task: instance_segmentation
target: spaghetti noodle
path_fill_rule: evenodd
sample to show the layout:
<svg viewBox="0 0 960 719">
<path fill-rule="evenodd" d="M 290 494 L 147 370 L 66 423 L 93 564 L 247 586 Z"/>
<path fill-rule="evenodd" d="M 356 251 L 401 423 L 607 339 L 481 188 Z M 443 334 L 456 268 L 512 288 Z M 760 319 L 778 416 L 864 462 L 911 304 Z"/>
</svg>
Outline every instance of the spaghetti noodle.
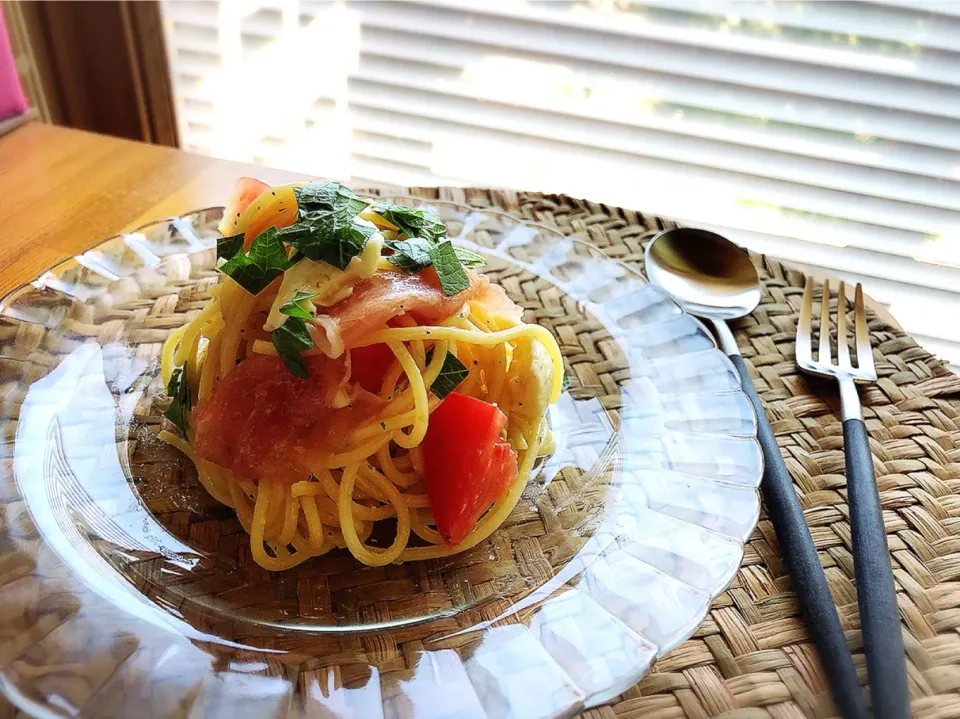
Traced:
<svg viewBox="0 0 960 719">
<path fill-rule="evenodd" d="M 441 557 L 467 550 L 486 539 L 504 521 L 518 501 L 539 453 L 552 444 L 545 417 L 547 405 L 559 396 L 563 363 L 555 340 L 545 328 L 521 322 L 518 308 L 483 278 L 468 271 L 470 290 L 440 295 L 431 272 L 444 284 L 438 259 L 430 269 L 403 268 L 396 255 L 422 248 L 403 242 L 418 238 L 385 210 L 356 203 L 354 217 L 367 243 L 343 269 L 313 262 L 324 281 L 290 289 L 287 277 L 275 277 L 255 294 L 229 273 L 207 304 L 189 323 L 171 333 L 161 352 L 161 374 L 172 395 L 179 380 L 182 437 L 167 429 L 158 435 L 194 461 L 200 482 L 216 500 L 233 508 L 250 537 L 252 558 L 267 570 L 280 571 L 337 548 L 346 548 L 358 561 L 371 566 Z M 309 426 L 337 425 L 338 439 L 314 442 L 318 429 L 297 435 L 297 446 L 266 442 L 267 462 L 283 447 L 298 460 L 257 474 L 227 460 L 250 450 L 247 445 L 213 457 L 197 432 L 210 432 L 208 419 L 231 385 L 230 375 L 269 361 L 276 372 L 323 371 L 325 377 L 311 377 L 303 387 L 328 389 L 329 402 Z M 494 406 L 505 418 L 493 455 L 517 477 L 478 512 L 471 529 L 455 541 L 438 530 L 436 484 L 428 484 L 431 457 L 425 455 L 432 414 L 452 391 Z M 258 237 L 286 224 L 299 201 L 302 217 L 305 189 L 295 186 L 264 188 L 240 208 L 236 192 L 221 229 L 224 235 L 243 235 L 248 254 L 223 266 L 248 266 Z M 435 304 L 430 311 L 404 311 L 404 298 L 386 322 L 370 320 L 377 312 L 372 292 L 385 285 L 411 287 Z M 264 328 L 265 318 L 276 318 L 278 306 L 290 316 L 306 316 L 299 357 L 290 355 L 289 347 Z M 375 347 L 384 355 L 383 370 L 368 389 L 361 389 L 357 377 L 371 375 L 371 368 L 360 366 L 362 349 Z M 364 270 L 358 270 L 372 241 L 379 250 Z M 351 311 L 362 320 L 359 330 L 348 317 Z M 353 420 L 344 428 L 336 424 L 340 415 Z M 371 411 L 359 412 L 361 394 Z M 284 246 L 288 260 L 299 248 Z M 450 367 L 464 368 L 451 381 Z M 331 303 L 312 302 L 326 293 Z M 426 222 L 440 222 L 422 211 Z M 311 265 L 297 273 L 308 277 Z"/>
</svg>

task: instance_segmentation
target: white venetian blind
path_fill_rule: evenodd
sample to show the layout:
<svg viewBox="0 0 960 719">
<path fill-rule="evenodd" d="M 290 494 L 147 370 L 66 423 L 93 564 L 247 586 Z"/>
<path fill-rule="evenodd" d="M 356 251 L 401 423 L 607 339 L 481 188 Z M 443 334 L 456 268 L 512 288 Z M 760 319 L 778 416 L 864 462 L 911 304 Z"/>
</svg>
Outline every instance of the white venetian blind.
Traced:
<svg viewBox="0 0 960 719">
<path fill-rule="evenodd" d="M 164 0 L 163 8 L 184 149 L 365 183 L 485 185 L 556 191 L 656 213 L 716 229 L 759 251 L 863 282 L 869 294 L 889 306 L 904 328 L 935 353 L 960 365 L 960 2 L 823 2 L 691 0 L 544 2 L 497 0 L 327 3 L 304 0 L 205 2 Z"/>
</svg>

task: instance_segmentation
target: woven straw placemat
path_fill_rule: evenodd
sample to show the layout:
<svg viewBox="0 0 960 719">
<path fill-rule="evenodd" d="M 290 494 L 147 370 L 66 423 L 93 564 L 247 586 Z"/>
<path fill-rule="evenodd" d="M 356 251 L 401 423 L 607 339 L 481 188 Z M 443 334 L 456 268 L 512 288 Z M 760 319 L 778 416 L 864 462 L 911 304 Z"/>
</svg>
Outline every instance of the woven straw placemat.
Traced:
<svg viewBox="0 0 960 719">
<path fill-rule="evenodd" d="M 898 585 L 915 717 L 960 717 L 960 537 L 960 450 L 960 379 L 904 334 L 868 312 L 879 381 L 861 391 Z M 815 651 L 802 623 L 770 522 L 764 516 L 746 548 L 743 565 L 728 589 L 717 599 L 693 637 L 663 657 L 640 683 L 606 704 L 583 713 L 583 717 L 670 719 L 676 717 L 828 717 L 836 714 Z M 794 478 L 862 681 L 866 681 L 855 595 L 843 469 L 842 430 L 835 386 L 800 375 L 794 362 L 794 332 L 805 276 L 768 258 L 753 256 L 766 286 L 760 307 L 734 329 Z M 672 224 L 657 217 L 566 197 L 503 191 L 441 188 L 412 190 L 413 194 L 503 210 L 551 226 L 599 245 L 609 255 L 642 268 L 644 245 L 654 233 Z M 0 699 L 0 719 L 21 715 Z"/>
<path fill-rule="evenodd" d="M 901 330 L 894 328 L 867 311 L 879 380 L 860 389 L 897 583 L 914 717 L 960 717 L 960 443 L 960 379 Z M 773 529 L 765 514 L 747 545 L 742 567 L 729 587 L 714 603 L 695 636 L 664 656 L 641 682 L 608 704 L 583 713 L 592 719 L 672 719 L 680 717 L 828 717 L 836 714 L 816 652 L 804 627 Z M 867 682 L 855 592 L 844 473 L 842 430 L 836 386 L 801 374 L 794 361 L 795 330 L 805 276 L 768 257 L 751 254 L 765 284 L 761 304 L 751 316 L 735 323 L 736 336 L 798 490 L 862 683 Z M 585 238 L 621 260 L 642 268 L 644 245 L 654 233 L 675 223 L 633 211 L 563 196 L 446 188 L 418 194 L 505 210 Z"/>
</svg>

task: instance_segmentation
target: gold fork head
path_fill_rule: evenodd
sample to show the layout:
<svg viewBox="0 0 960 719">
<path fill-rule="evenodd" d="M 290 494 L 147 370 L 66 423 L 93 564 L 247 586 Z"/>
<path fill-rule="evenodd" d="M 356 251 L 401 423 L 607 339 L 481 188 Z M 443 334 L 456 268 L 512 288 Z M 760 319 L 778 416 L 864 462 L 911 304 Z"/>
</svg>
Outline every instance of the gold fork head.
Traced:
<svg viewBox="0 0 960 719">
<path fill-rule="evenodd" d="M 797 329 L 796 360 L 799 367 L 808 372 L 840 378 L 849 378 L 861 381 L 873 381 L 877 379 L 865 314 L 862 286 L 858 283 L 855 291 L 854 314 L 854 334 L 856 354 L 856 367 L 852 362 L 849 350 L 846 325 L 846 306 L 845 283 L 841 281 L 839 287 L 836 320 L 838 338 L 836 360 L 832 359 L 830 333 L 830 290 L 829 281 L 824 281 L 820 317 L 819 350 L 817 360 L 813 359 L 812 351 L 813 339 L 813 281 L 809 276 L 806 281 Z"/>
</svg>

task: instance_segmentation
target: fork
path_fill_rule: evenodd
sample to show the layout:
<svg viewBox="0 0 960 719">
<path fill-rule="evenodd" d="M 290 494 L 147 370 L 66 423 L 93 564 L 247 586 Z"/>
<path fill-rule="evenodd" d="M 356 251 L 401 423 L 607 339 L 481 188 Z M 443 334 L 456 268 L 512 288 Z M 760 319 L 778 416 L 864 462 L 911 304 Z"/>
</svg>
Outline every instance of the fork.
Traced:
<svg viewBox="0 0 960 719">
<path fill-rule="evenodd" d="M 814 361 L 812 353 L 813 280 L 807 277 L 797 329 L 796 362 L 803 371 L 834 378 L 839 383 L 849 507 L 852 536 L 855 580 L 874 716 L 880 719 L 908 718 L 910 712 L 902 634 L 893 575 L 867 434 L 855 381 L 876 381 L 877 377 L 868 332 L 861 284 L 856 285 L 854 306 L 855 326 L 856 367 L 852 365 L 847 337 L 845 284 L 840 281 L 837 305 L 837 354 L 835 363 L 831 361 L 830 318 L 830 290 L 828 281 L 824 281 L 821 308 L 818 358 Z"/>
</svg>

